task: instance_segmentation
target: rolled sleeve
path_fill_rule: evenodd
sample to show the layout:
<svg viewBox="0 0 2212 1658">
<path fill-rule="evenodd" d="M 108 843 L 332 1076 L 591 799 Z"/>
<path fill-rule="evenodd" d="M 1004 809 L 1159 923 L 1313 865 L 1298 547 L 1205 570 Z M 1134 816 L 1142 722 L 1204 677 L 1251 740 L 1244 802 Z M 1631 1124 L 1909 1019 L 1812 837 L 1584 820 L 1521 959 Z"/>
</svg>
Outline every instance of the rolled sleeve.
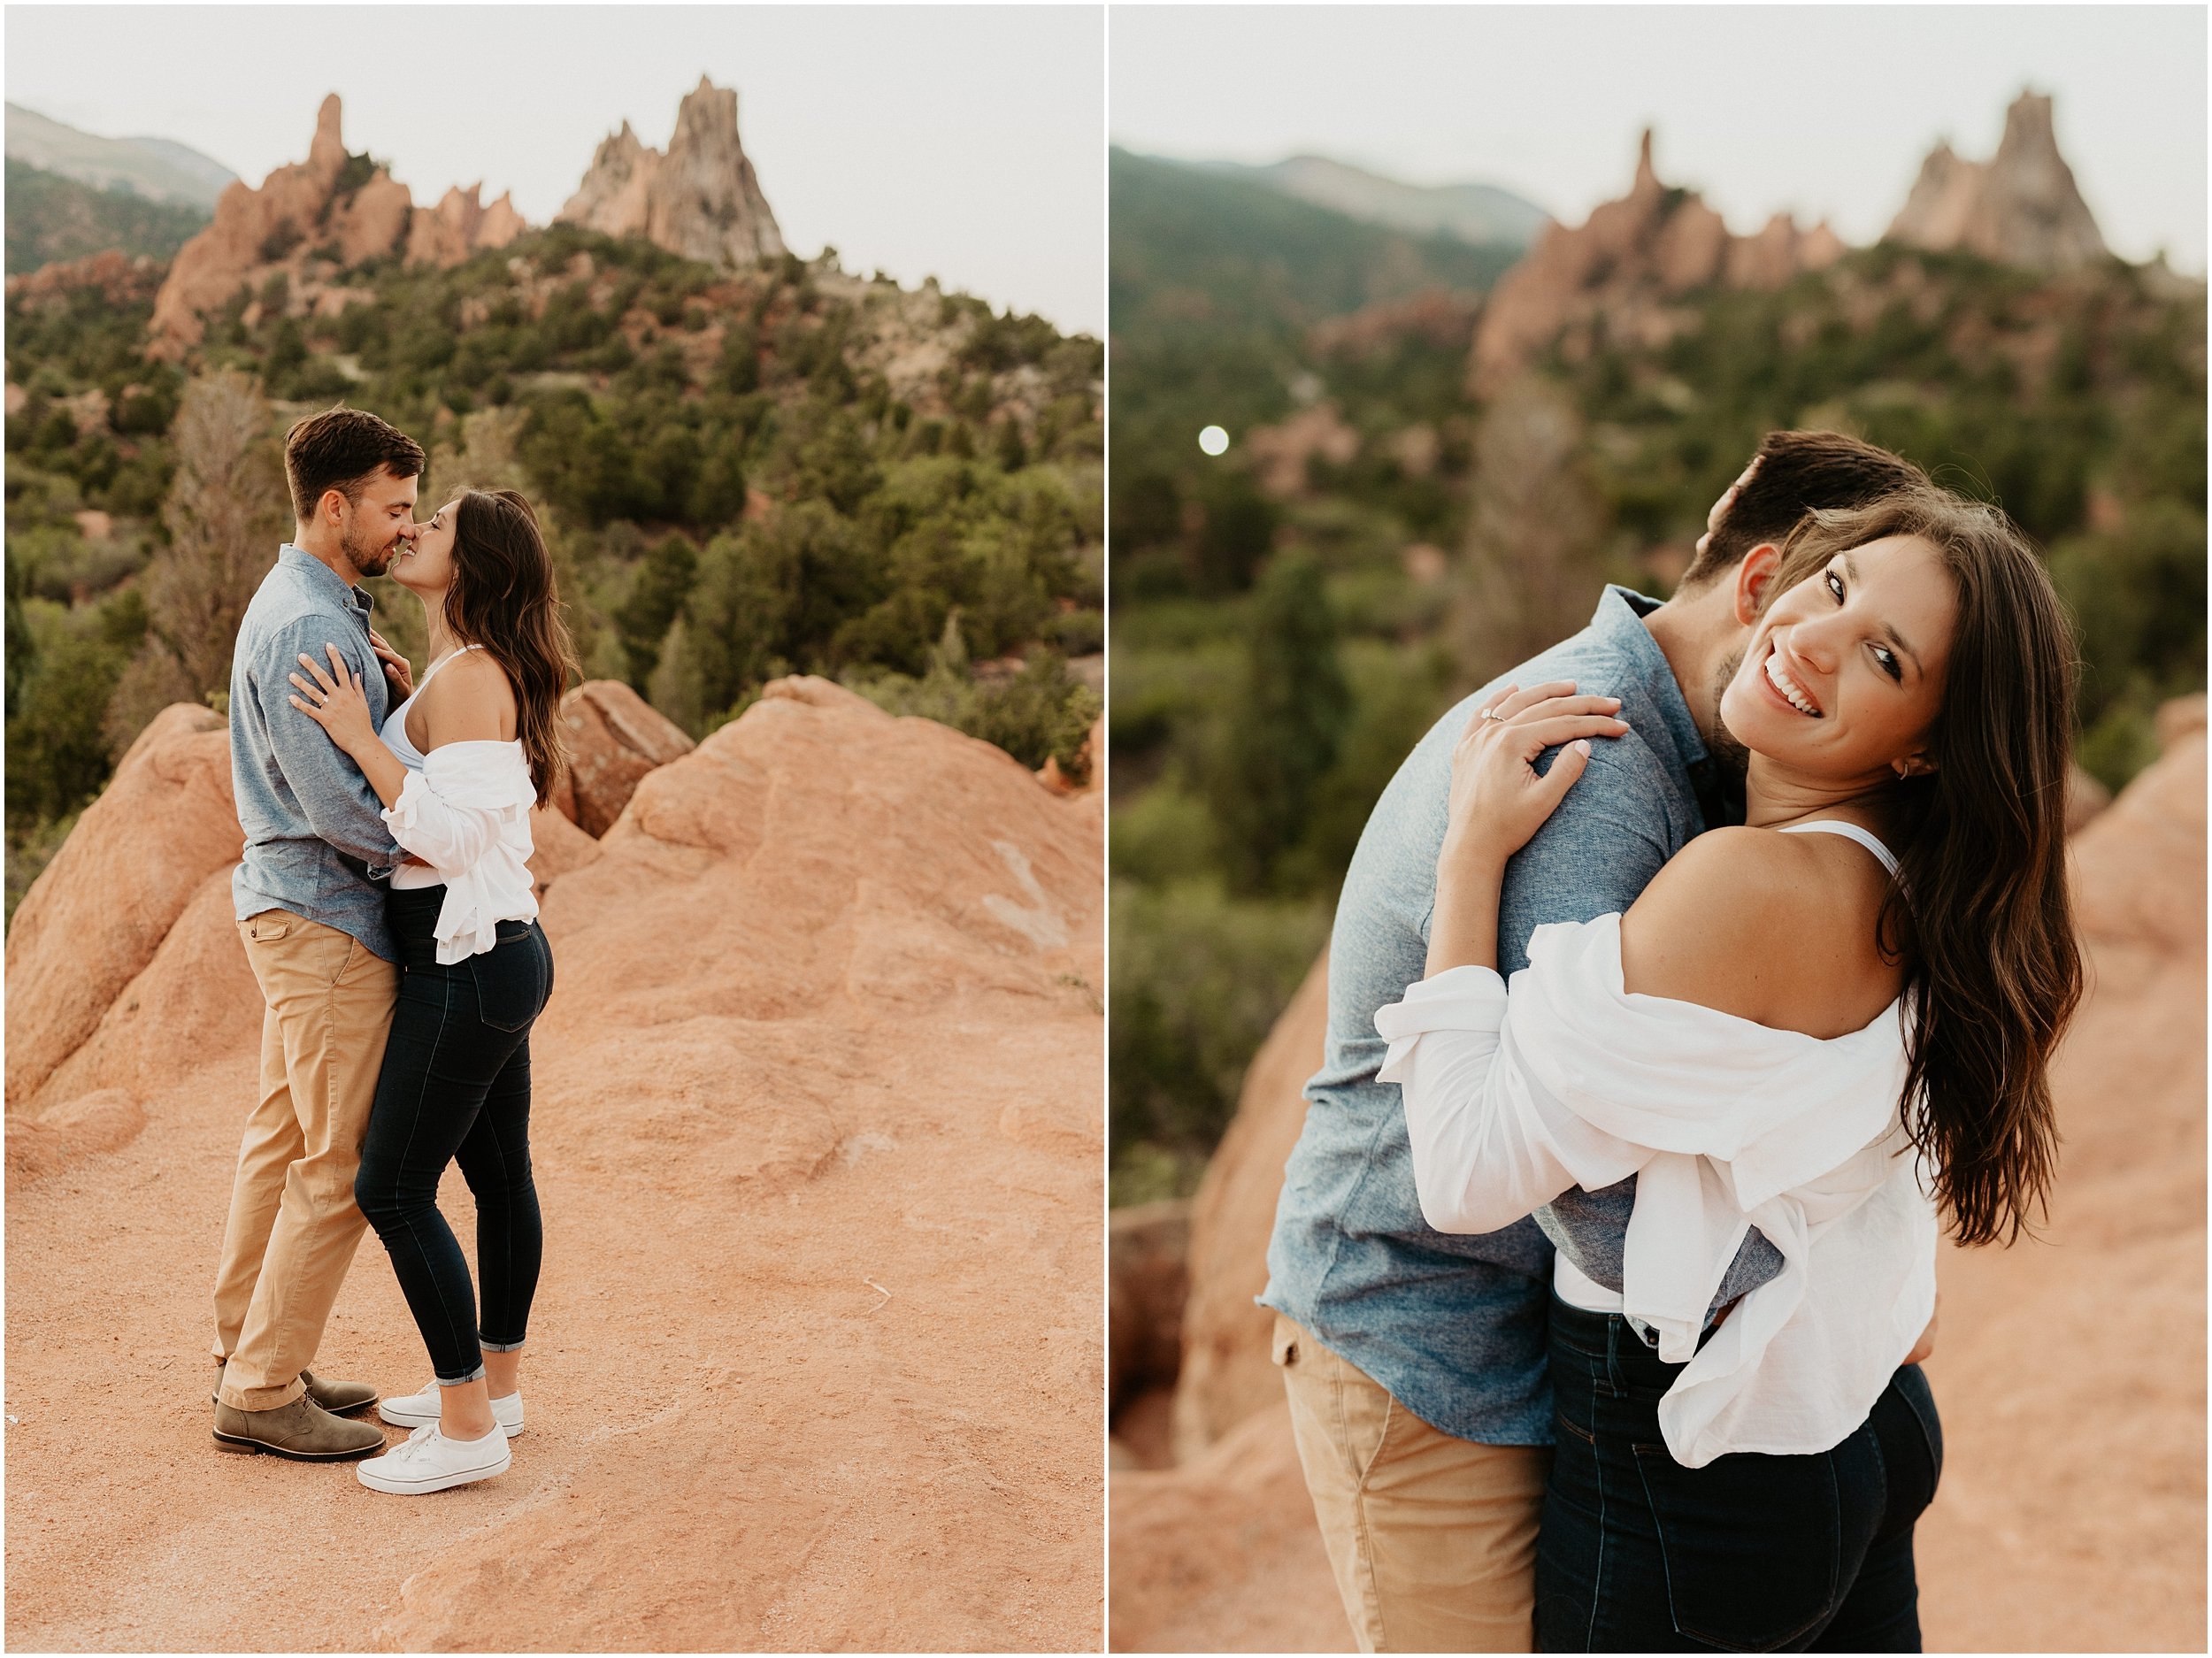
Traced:
<svg viewBox="0 0 2212 1658">
<path fill-rule="evenodd" d="M 1410 987 L 1402 1002 L 1379 1010 L 1375 1025 L 1391 1047 L 1379 1079 L 1401 1085 L 1417 1194 L 1425 1223 L 1439 1232 L 1462 1234 L 1494 1232 L 1511 1225 L 1578 1183 L 1578 1171 L 1601 1169 L 1617 1179 L 1634 1171 L 1640 1160 L 1633 1149 L 1572 1117 L 1525 1083 L 1503 1047 L 1509 994 L 1503 981 L 1487 967 L 1454 968 Z"/>
</svg>

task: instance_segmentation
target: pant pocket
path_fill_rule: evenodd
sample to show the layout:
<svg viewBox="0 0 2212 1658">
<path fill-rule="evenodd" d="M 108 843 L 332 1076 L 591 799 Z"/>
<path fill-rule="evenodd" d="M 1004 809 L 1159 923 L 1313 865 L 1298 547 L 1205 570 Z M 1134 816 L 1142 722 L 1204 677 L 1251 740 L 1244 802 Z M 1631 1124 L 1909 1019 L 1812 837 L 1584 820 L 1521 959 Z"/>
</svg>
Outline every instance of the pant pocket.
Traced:
<svg viewBox="0 0 2212 1658">
<path fill-rule="evenodd" d="M 1799 1456 L 1729 1454 L 1696 1470 L 1680 1467 L 1663 1445 L 1638 1445 L 1633 1455 L 1661 1546 L 1671 1622 L 1680 1634 L 1732 1651 L 1770 1651 L 1784 1647 L 1828 1618 L 1839 1600 L 1844 1528 L 1838 1476 L 1830 1454 Z"/>
<path fill-rule="evenodd" d="M 542 1009 L 549 989 L 550 961 L 541 933 L 534 925 L 525 933 L 468 958 L 468 968 L 477 993 L 479 1017 L 488 1027 L 510 1033 L 526 1027 Z"/>
</svg>

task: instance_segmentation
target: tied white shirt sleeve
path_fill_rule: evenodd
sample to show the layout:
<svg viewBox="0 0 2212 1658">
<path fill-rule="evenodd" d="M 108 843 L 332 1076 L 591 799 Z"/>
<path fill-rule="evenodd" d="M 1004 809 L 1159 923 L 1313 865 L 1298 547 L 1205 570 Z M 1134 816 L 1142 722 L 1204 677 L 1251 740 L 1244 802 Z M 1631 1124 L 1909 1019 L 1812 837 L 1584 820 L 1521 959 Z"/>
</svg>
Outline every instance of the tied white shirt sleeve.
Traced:
<svg viewBox="0 0 2212 1658">
<path fill-rule="evenodd" d="M 1859 1425 L 1933 1311 L 1936 1219 L 1898 1112 L 1906 1067 L 1900 1005 L 1863 1029 L 1830 1041 L 1777 1030 L 1688 1002 L 1626 993 L 1621 978 L 1618 915 L 1538 928 L 1509 989 L 1489 969 L 1457 968 L 1417 985 L 1375 1019 L 1390 1048 L 1379 1078 L 1401 1084 L 1423 1212 L 1440 1231 L 1477 1232 L 1503 1227 L 1571 1186 L 1595 1190 L 1636 1173 L 1640 1184 L 1624 1247 L 1624 1308 L 1658 1332 L 1661 1358 L 1684 1366 L 1660 1407 L 1661 1430 L 1676 1461 L 1694 1468 L 1728 1453 L 1807 1454 L 1829 1449 Z M 1727 1320 L 1700 1346 L 1706 1311 L 1747 1227 L 1755 1224 L 1785 1257 L 1781 1275 L 1743 1297 Z"/>
<path fill-rule="evenodd" d="M 466 741 L 430 749 L 420 770 L 410 770 L 398 799 L 382 815 L 398 845 L 425 861 L 447 887 L 434 931 L 440 963 L 451 965 L 496 946 L 498 921 L 534 919 L 537 914 L 534 887 L 526 863 L 534 850 L 529 815 L 537 796 L 526 758 L 519 741 Z"/>
</svg>

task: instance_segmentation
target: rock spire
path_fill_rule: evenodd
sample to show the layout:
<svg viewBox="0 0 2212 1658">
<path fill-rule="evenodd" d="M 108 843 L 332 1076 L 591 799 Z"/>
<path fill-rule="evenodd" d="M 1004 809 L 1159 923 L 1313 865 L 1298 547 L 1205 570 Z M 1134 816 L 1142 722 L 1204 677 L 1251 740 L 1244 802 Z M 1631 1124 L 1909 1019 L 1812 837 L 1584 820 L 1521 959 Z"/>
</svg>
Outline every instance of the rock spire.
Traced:
<svg viewBox="0 0 2212 1658">
<path fill-rule="evenodd" d="M 2024 90 L 2008 110 L 2005 131 L 1995 156 L 1986 163 L 1962 159 L 1943 142 L 1928 155 L 1904 207 L 1886 234 L 1889 241 L 1931 250 L 1962 249 L 2000 262 L 2050 272 L 2078 268 L 2109 257 L 2097 226 L 2055 142 L 2051 96 Z"/>
<path fill-rule="evenodd" d="M 749 265 L 759 257 L 781 256 L 787 248 L 739 138 L 736 91 L 715 87 L 705 76 L 682 101 L 666 153 L 645 146 L 627 123 L 600 143 L 586 177 L 557 218 L 612 236 L 641 235 L 671 252 L 723 266 Z"/>
<path fill-rule="evenodd" d="M 480 208 L 480 187 L 450 190 L 436 209 L 416 208 L 407 187 L 377 166 L 364 172 L 342 139 L 342 100 L 334 93 L 322 101 L 306 161 L 275 168 L 257 188 L 234 180 L 219 196 L 212 221 L 180 250 L 155 301 L 150 326 L 155 353 L 174 357 L 200 341 L 205 315 L 279 270 L 292 276 L 296 303 L 304 304 L 319 262 L 328 271 L 344 269 L 397 250 L 410 260 L 457 265 L 479 249 L 503 246 L 527 226 L 507 196 Z"/>
<path fill-rule="evenodd" d="M 1527 255 L 1501 279 L 1486 303 L 1476 333 L 1468 374 L 1473 394 L 1487 398 L 1556 342 L 1572 357 L 1589 350 L 1600 317 L 1612 340 L 1658 344 L 1687 319 L 1678 301 L 1695 290 L 1718 284 L 1738 288 L 1778 288 L 1802 271 L 1822 268 L 1841 256 L 1845 246 L 1825 224 L 1801 230 L 1787 215 L 1776 215 L 1756 235 L 1738 238 L 1695 192 L 1665 187 L 1655 173 L 1651 130 L 1641 134 L 1633 180 L 1626 196 L 1597 206 L 1580 227 L 1547 224 Z"/>
</svg>

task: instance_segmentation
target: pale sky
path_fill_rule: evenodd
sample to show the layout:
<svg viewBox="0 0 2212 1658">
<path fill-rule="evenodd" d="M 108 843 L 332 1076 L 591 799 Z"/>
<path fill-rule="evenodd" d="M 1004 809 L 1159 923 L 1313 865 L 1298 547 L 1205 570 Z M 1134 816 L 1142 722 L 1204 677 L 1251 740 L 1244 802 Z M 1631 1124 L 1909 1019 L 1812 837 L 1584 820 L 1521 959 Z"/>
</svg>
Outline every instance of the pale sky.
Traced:
<svg viewBox="0 0 2212 1658">
<path fill-rule="evenodd" d="M 273 166 L 303 158 L 323 96 L 342 95 L 347 146 L 388 161 L 419 204 L 480 180 L 488 200 L 508 188 L 532 223 L 548 222 L 579 185 L 598 142 L 626 119 L 647 144 L 665 147 L 680 99 L 703 74 L 738 91 L 740 133 L 787 244 L 805 257 L 833 244 L 847 271 L 882 269 L 910 288 L 926 277 L 1097 335 L 1104 327 L 1103 15 L 1096 6 L 7 6 L 6 98 L 102 136 L 165 136 L 191 145 L 257 185 Z"/>
<path fill-rule="evenodd" d="M 2001 137 L 2005 108 L 2024 86 L 2054 95 L 2057 140 L 2110 248 L 2134 261 L 2166 247 L 2176 268 L 2204 272 L 2207 244 L 2207 12 L 2201 5 L 1569 6 L 1114 6 L 1110 18 L 1110 127 L 1115 142 L 1148 153 L 1265 163 L 1303 151 L 1324 153 L 1417 183 L 1491 182 L 1513 189 L 1571 224 L 1628 187 L 1639 129 L 1652 123 L 1660 178 L 1700 190 L 1740 234 L 1782 210 L 1805 221 L 1827 217 L 1847 242 L 1871 242 L 1901 206 L 1926 151 L 1945 136 L 1964 157 L 1986 160 Z"/>
</svg>

